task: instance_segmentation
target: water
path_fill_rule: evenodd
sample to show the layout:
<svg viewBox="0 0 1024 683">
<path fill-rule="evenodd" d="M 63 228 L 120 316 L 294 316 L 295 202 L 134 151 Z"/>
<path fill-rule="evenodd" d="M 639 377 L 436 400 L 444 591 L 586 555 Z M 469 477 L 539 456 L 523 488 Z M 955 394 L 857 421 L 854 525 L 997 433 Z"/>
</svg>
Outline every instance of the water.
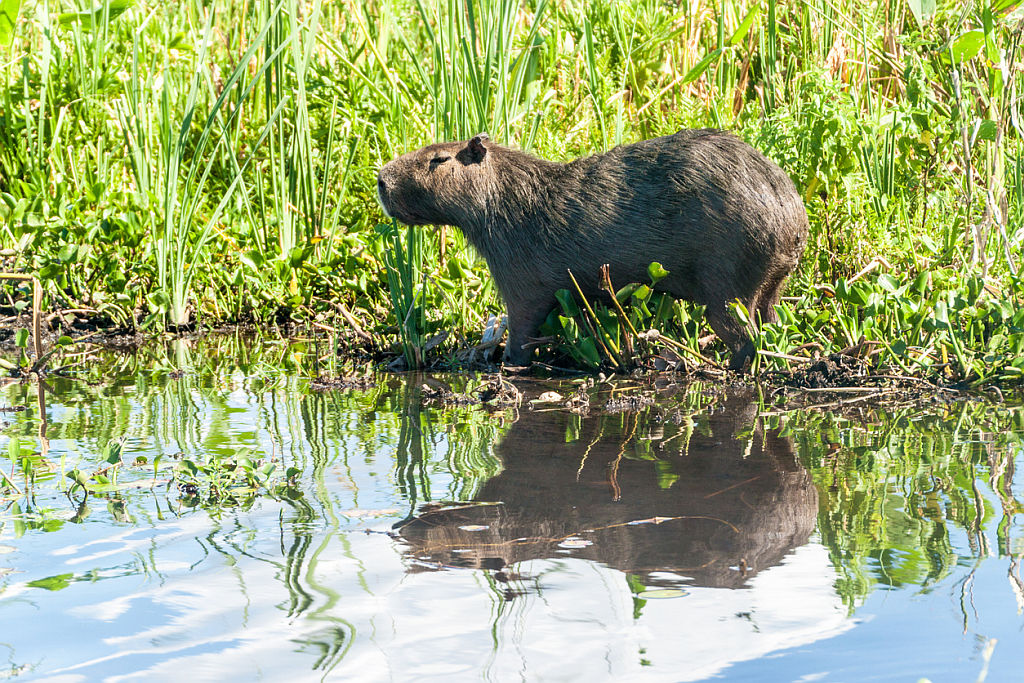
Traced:
<svg viewBox="0 0 1024 683">
<path fill-rule="evenodd" d="M 313 390 L 308 379 L 321 347 L 224 336 L 87 359 L 72 376 L 0 389 L 0 416 L 0 467 L 17 485 L 0 486 L 0 676 L 67 681 L 118 680 L 691 680 L 1016 680 L 1023 664 L 1022 487 L 1014 473 L 1023 456 L 1021 411 L 980 401 L 793 411 L 758 401 L 756 391 L 699 384 L 686 387 L 625 381 L 589 390 L 590 414 L 579 416 L 548 402 L 519 408 L 444 405 L 427 401 L 440 386 L 470 392 L 483 381 L 475 377 L 380 377 L 373 386 Z M 227 464 L 244 458 L 252 471 L 275 464 L 257 492 L 227 481 Z M 111 484 L 88 496 L 65 473 L 104 474 Z M 528 401 L 551 389 L 570 396 L 576 384 L 522 383 Z M 170 480 L 185 462 L 210 469 L 185 487 Z M 122 466 L 108 469 L 109 443 L 120 440 Z"/>
</svg>

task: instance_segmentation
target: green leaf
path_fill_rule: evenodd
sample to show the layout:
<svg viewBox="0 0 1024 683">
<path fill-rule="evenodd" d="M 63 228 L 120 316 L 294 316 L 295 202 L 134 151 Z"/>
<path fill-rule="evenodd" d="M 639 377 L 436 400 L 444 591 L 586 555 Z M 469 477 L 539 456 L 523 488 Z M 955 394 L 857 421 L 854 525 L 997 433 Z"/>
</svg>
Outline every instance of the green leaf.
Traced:
<svg viewBox="0 0 1024 683">
<path fill-rule="evenodd" d="M 882 289 L 891 294 L 895 294 L 899 286 L 898 282 L 890 275 L 886 273 L 879 275 L 877 282 Z"/>
<path fill-rule="evenodd" d="M 960 63 L 974 58 L 984 46 L 985 42 L 984 32 L 980 29 L 975 29 L 962 34 L 953 41 L 949 49 L 949 55 L 955 63 Z"/>
<path fill-rule="evenodd" d="M 563 289 L 556 291 L 555 296 L 566 316 L 574 317 L 579 315 L 579 309 L 571 293 L 566 289 Z"/>
<path fill-rule="evenodd" d="M 975 123 L 972 139 L 972 145 L 978 140 L 987 140 L 993 142 L 997 139 L 998 127 L 995 121 L 989 120 L 982 120 Z"/>
<path fill-rule="evenodd" d="M 718 48 L 705 55 L 684 77 L 680 83 L 684 86 L 692 82 L 701 76 L 709 67 L 717 59 L 724 53 L 725 48 Z"/>
<path fill-rule="evenodd" d="M 928 22 L 935 13 L 936 9 L 936 4 L 935 0 L 908 0 L 908 4 L 914 17 L 919 27 L 923 27 L 924 24 Z"/>
<path fill-rule="evenodd" d="M 600 356 L 597 350 L 595 340 L 591 337 L 588 336 L 581 342 L 577 348 L 579 352 L 588 363 L 594 367 L 598 367 L 600 364 Z"/>
<path fill-rule="evenodd" d="M 241 254 L 239 257 L 240 261 L 255 272 L 260 273 L 264 260 L 261 253 L 258 251 L 254 250 Z"/>
<path fill-rule="evenodd" d="M 621 304 L 626 302 L 641 286 L 639 283 L 629 283 L 616 292 L 616 299 Z"/>
<path fill-rule="evenodd" d="M 745 305 L 738 301 L 733 301 L 728 304 L 728 308 L 731 315 L 743 325 L 748 327 L 751 323 L 751 320 L 749 312 Z"/>
<path fill-rule="evenodd" d="M 17 460 L 20 456 L 21 450 L 21 445 L 19 437 L 12 437 L 8 443 L 8 450 L 9 456 L 12 462 Z"/>
<path fill-rule="evenodd" d="M 10 46 L 13 41 L 17 19 L 20 10 L 21 0 L 0 0 L 0 46 Z"/>
<path fill-rule="evenodd" d="M 75 23 L 79 23 L 83 29 L 89 30 L 103 23 L 105 8 L 104 4 L 100 4 L 92 9 L 70 13 L 63 13 L 58 16 L 58 22 L 62 28 L 68 28 Z M 136 0 L 111 0 L 106 6 L 107 21 L 112 21 L 133 6 Z"/>
<path fill-rule="evenodd" d="M 69 586 L 71 580 L 75 576 L 71 573 L 67 573 L 27 582 L 26 586 L 40 588 L 52 591 L 60 590 Z"/>
<path fill-rule="evenodd" d="M 753 24 L 759 12 L 760 5 L 755 3 L 753 7 L 748 12 L 741 23 L 728 42 L 729 46 L 737 46 L 744 38 Z"/>
<path fill-rule="evenodd" d="M 20 348 L 26 348 L 29 336 L 29 332 L 27 328 L 21 328 L 16 332 L 15 337 L 15 345 Z"/>
<path fill-rule="evenodd" d="M 76 468 L 65 473 L 65 476 L 72 480 L 77 485 L 88 491 L 90 491 L 89 476 L 79 470 Z"/>
<path fill-rule="evenodd" d="M 193 461 L 189 459 L 183 459 L 178 465 L 176 469 L 184 472 L 193 477 L 197 476 L 199 472 L 199 469 Z"/>
<path fill-rule="evenodd" d="M 645 302 L 650 296 L 652 292 L 650 288 L 645 285 L 639 285 L 633 293 L 632 296 L 641 302 Z"/>
<path fill-rule="evenodd" d="M 648 272 L 652 285 L 656 283 L 668 275 L 670 273 L 658 262 L 652 262 L 648 267 Z"/>
<path fill-rule="evenodd" d="M 104 449 L 105 457 L 105 461 L 111 464 L 117 464 L 121 462 L 122 445 L 120 441 L 110 441 Z"/>
</svg>

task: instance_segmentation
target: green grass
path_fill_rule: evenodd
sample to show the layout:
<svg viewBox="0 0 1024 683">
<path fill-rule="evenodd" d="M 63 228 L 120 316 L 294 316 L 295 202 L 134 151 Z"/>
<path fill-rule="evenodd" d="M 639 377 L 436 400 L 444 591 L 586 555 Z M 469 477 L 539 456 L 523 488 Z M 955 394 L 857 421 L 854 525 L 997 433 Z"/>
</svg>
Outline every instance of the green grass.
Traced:
<svg viewBox="0 0 1024 683">
<path fill-rule="evenodd" d="M 1019 320 L 1023 160 L 1019 113 L 1021 12 L 1008 0 L 963 3 L 838 0 L 791 2 L 640 2 L 411 0 L 152 3 L 147 0 L 45 4 L 24 0 L 12 31 L 0 22 L 0 269 L 37 275 L 45 286 L 47 311 L 75 311 L 109 324 L 157 330 L 234 321 L 305 321 L 340 330 L 349 327 L 337 304 L 382 342 L 398 344 L 410 364 L 444 362 L 478 339 L 488 314 L 501 309 L 485 267 L 455 229 L 393 231 L 375 201 L 375 171 L 385 160 L 427 143 L 487 131 L 497 140 L 561 161 L 685 127 L 716 126 L 732 129 L 780 164 L 797 183 L 811 217 L 811 238 L 779 324 L 759 337 L 760 368 L 789 364 L 780 357 L 813 343 L 825 351 L 878 341 L 877 363 L 899 370 L 966 382 L 1013 381 L 1024 375 L 1024 320 Z M 576 347 L 565 327 L 550 357 L 562 363 L 620 366 L 624 358 Z M 673 331 L 689 348 L 707 331 L 684 305 Z M 652 322 L 641 314 L 612 311 L 609 324 Z M 13 306 L 27 294 L 4 283 L 0 305 Z M 887 263 L 848 286 L 851 278 L 879 256 Z"/>
</svg>

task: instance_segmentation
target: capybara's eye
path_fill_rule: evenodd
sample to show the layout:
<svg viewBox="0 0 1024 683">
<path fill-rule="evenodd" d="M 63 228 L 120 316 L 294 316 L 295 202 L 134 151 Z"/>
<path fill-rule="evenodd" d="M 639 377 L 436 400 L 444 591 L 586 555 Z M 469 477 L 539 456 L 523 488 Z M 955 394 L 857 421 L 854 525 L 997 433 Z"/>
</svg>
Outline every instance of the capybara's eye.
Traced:
<svg viewBox="0 0 1024 683">
<path fill-rule="evenodd" d="M 447 161 L 452 158 L 448 155 L 438 155 L 431 159 L 430 163 L 431 167 L 438 165 Z"/>
</svg>

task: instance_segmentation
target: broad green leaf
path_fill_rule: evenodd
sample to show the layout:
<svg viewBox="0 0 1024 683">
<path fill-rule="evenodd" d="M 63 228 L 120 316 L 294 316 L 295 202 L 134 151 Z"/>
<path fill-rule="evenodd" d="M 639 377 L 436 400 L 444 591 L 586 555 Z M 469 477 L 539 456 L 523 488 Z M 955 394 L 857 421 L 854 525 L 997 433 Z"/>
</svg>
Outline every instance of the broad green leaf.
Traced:
<svg viewBox="0 0 1024 683">
<path fill-rule="evenodd" d="M 985 39 L 984 32 L 980 29 L 975 29 L 962 34 L 953 41 L 949 49 L 949 55 L 955 63 L 960 63 L 974 58 L 980 51 L 985 44 Z"/>
<path fill-rule="evenodd" d="M 641 285 L 638 283 L 630 283 L 620 289 L 616 293 L 616 299 L 621 304 L 628 300 Z"/>
<path fill-rule="evenodd" d="M 90 490 L 89 476 L 76 468 L 65 473 L 65 476 L 72 480 L 76 484 L 87 490 Z"/>
<path fill-rule="evenodd" d="M 555 296 L 566 316 L 573 317 L 579 315 L 579 309 L 571 293 L 566 288 L 556 291 Z"/>
<path fill-rule="evenodd" d="M 891 294 L 895 293 L 899 287 L 899 285 L 895 279 L 891 275 L 884 273 L 879 276 L 877 282 L 882 289 Z"/>
<path fill-rule="evenodd" d="M 919 27 L 930 21 L 936 10 L 936 4 L 935 0 L 908 0 L 908 4 L 914 17 Z"/>
<path fill-rule="evenodd" d="M 102 24 L 104 18 L 105 8 L 103 3 L 91 9 L 78 12 L 63 13 L 58 16 L 58 21 L 61 27 L 67 28 L 76 23 L 80 24 L 82 28 L 88 30 Z M 112 21 L 136 4 L 134 0 L 110 0 L 106 9 L 108 21 Z"/>
<path fill-rule="evenodd" d="M 586 360 L 588 362 L 594 367 L 598 367 L 600 364 L 600 356 L 597 350 L 595 340 L 591 337 L 586 337 L 580 344 L 578 348 L 579 351 Z"/>
<path fill-rule="evenodd" d="M 15 345 L 20 348 L 26 348 L 29 336 L 29 332 L 27 328 L 21 328 L 16 332 L 15 337 Z"/>
<path fill-rule="evenodd" d="M 47 590 L 54 591 L 60 590 L 69 586 L 70 582 L 74 575 L 71 573 L 66 573 L 53 576 L 28 582 L 26 585 L 30 587 L 42 588 Z"/>
<path fill-rule="evenodd" d="M 987 140 L 993 142 L 996 140 L 998 129 L 996 122 L 991 120 L 982 120 L 975 123 L 974 129 L 971 142 L 975 143 L 979 140 Z"/>
<path fill-rule="evenodd" d="M 8 46 L 12 44 L 17 20 L 21 3 L 21 0 L 0 0 L 0 46 Z"/>
<path fill-rule="evenodd" d="M 660 280 L 667 276 L 670 273 L 658 262 L 652 262 L 648 268 L 648 273 L 651 280 L 652 284 L 656 284 Z"/>
<path fill-rule="evenodd" d="M 637 299 L 642 302 L 647 300 L 650 296 L 652 292 L 650 288 L 645 285 L 639 285 L 633 293 L 633 297 Z"/>
<path fill-rule="evenodd" d="M 110 441 L 105 450 L 106 451 L 105 458 L 106 462 L 113 464 L 121 463 L 122 444 L 118 441 Z"/>
</svg>

